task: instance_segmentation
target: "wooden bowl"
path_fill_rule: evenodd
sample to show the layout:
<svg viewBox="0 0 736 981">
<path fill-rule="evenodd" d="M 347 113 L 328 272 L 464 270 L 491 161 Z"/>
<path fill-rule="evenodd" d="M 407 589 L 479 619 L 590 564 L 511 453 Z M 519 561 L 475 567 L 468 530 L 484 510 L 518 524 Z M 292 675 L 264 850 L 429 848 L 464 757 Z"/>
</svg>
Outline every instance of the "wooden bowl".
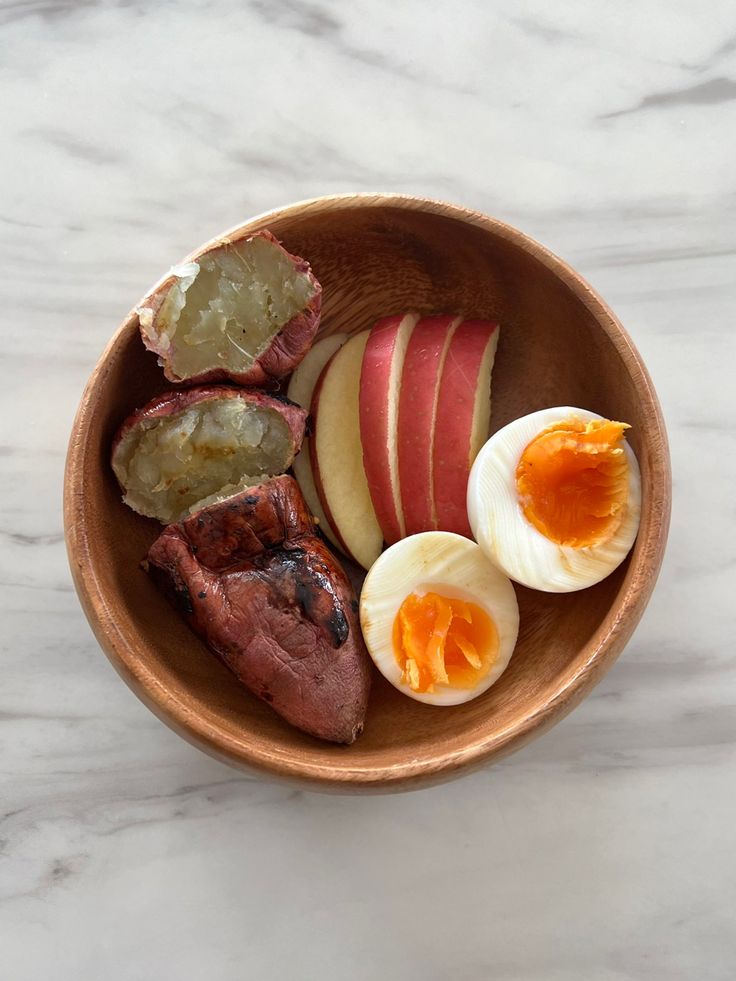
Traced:
<svg viewBox="0 0 736 981">
<path fill-rule="evenodd" d="M 551 405 L 577 405 L 632 424 L 629 438 L 641 465 L 644 507 L 638 539 L 626 563 L 596 587 L 558 596 L 517 587 L 521 619 L 519 642 L 507 671 L 489 691 L 472 702 L 452 708 L 431 707 L 406 698 L 375 673 L 365 732 L 351 748 L 323 743 L 290 727 L 245 690 L 188 629 L 138 565 L 161 527 L 125 507 L 109 465 L 110 439 L 124 416 L 168 386 L 154 356 L 144 351 L 132 311 L 106 348 L 83 394 L 69 446 L 65 483 L 65 528 L 71 568 L 82 605 L 102 648 L 130 687 L 165 722 L 198 747 L 227 763 L 332 790 L 397 790 L 437 782 L 512 751 L 566 715 L 598 681 L 626 644 L 650 597 L 661 563 L 668 529 L 671 486 L 666 432 L 657 398 L 641 358 L 620 323 L 593 290 L 565 263 L 517 230 L 481 214 L 439 202 L 398 195 L 354 195 L 311 200 L 262 215 L 228 233 L 231 238 L 268 226 L 291 252 L 308 258 L 325 291 L 321 332 L 366 330 L 379 317 L 413 307 L 423 312 L 457 312 L 501 321 L 502 333 L 493 376 L 493 431 L 519 416 Z"/>
</svg>

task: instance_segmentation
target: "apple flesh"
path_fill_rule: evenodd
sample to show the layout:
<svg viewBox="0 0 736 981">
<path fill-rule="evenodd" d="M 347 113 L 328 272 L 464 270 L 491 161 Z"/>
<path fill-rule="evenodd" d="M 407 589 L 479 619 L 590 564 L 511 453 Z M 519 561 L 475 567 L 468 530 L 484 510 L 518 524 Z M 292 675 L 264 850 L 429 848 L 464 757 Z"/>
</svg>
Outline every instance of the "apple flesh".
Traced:
<svg viewBox="0 0 736 981">
<path fill-rule="evenodd" d="M 362 362 L 369 335 L 367 331 L 354 336 L 335 353 L 322 372 L 314 393 L 312 407 L 314 434 L 310 442 L 311 461 L 316 485 L 327 519 L 338 540 L 338 547 L 365 569 L 370 568 L 382 550 L 383 537 L 373 506 L 364 467 L 360 435 L 359 391 Z"/>
<path fill-rule="evenodd" d="M 347 335 L 338 333 L 322 338 L 316 342 L 296 369 L 291 377 L 287 392 L 288 398 L 309 411 L 311 407 L 314 391 L 324 367 L 335 353 L 348 339 Z M 316 521 L 319 529 L 335 546 L 339 547 L 337 535 L 329 523 L 318 494 L 314 478 L 309 447 L 311 437 L 305 437 L 302 443 L 302 449 L 294 460 L 292 468 L 307 505 Z"/>
<path fill-rule="evenodd" d="M 406 536 L 399 481 L 398 442 L 397 438 L 399 402 L 404 361 L 411 335 L 419 318 L 418 314 L 408 313 L 382 319 L 375 324 L 370 333 L 363 357 L 360 381 L 360 430 L 364 466 L 373 505 L 385 541 L 391 545 Z"/>
<path fill-rule="evenodd" d="M 406 536 L 437 528 L 433 494 L 433 445 L 439 386 L 449 345 L 461 318 L 454 316 L 425 317 L 415 326 L 409 339 L 403 366 L 399 399 L 398 426 L 398 462 L 402 509 Z"/>
<path fill-rule="evenodd" d="M 491 376 L 499 335 L 498 323 L 470 319 L 460 324 L 452 336 L 445 360 L 439 387 L 433 445 L 433 494 L 437 529 L 472 537 L 466 506 L 467 484 L 471 467 L 479 451 L 488 438 L 491 412 Z"/>
</svg>

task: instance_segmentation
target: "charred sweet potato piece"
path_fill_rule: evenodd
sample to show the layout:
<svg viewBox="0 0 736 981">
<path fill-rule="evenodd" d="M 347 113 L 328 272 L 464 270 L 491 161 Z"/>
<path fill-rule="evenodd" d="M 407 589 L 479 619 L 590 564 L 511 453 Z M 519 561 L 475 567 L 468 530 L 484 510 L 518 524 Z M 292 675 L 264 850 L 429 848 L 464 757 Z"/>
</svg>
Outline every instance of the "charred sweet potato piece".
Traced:
<svg viewBox="0 0 736 981">
<path fill-rule="evenodd" d="M 259 385 L 288 374 L 305 356 L 320 322 L 321 288 L 306 261 L 287 252 L 269 232 L 265 230 L 234 242 L 225 240 L 188 263 L 174 268 L 165 283 L 138 308 L 141 335 L 145 346 L 158 355 L 166 376 L 171 382 L 232 380 L 242 384 Z"/>
<path fill-rule="evenodd" d="M 178 520 L 214 500 L 234 494 L 264 477 L 282 473 L 289 468 L 301 445 L 307 414 L 305 410 L 286 399 L 257 391 L 224 386 L 210 386 L 168 393 L 156 398 L 125 420 L 113 441 L 112 466 L 124 493 L 124 502 L 138 512 L 166 523 Z"/>
<path fill-rule="evenodd" d="M 362 730 L 370 686 L 370 663 L 359 628 L 356 597 L 343 570 L 316 533 L 297 483 L 285 475 L 254 486 L 235 497 L 209 506 L 180 523 L 167 526 L 148 553 L 149 570 L 176 600 L 190 625 L 250 691 L 271 705 L 286 720 L 309 734 L 338 743 L 352 743 Z"/>
</svg>

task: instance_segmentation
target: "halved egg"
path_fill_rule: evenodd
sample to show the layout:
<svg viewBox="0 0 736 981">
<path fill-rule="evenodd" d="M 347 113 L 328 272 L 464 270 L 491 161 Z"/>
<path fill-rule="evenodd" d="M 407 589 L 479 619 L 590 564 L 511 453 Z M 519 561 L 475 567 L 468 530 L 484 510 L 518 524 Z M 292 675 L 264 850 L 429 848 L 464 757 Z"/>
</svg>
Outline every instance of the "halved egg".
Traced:
<svg viewBox="0 0 736 981">
<path fill-rule="evenodd" d="M 523 416 L 497 432 L 482 448 L 472 467 L 468 486 L 467 505 L 472 534 L 486 555 L 510 578 L 529 587 L 548 592 L 568 592 L 592 586 L 619 567 L 633 545 L 639 526 L 641 506 L 641 481 L 638 462 L 625 438 L 626 424 L 608 420 L 588 410 L 558 406 Z"/>
<path fill-rule="evenodd" d="M 519 622 L 518 604 L 512 583 L 488 560 L 476 543 L 454 533 L 438 531 L 417 534 L 403 539 L 385 550 L 369 570 L 360 596 L 360 620 L 367 649 L 380 672 L 399 690 L 417 700 L 435 705 L 454 705 L 471 700 L 489 688 L 505 670 L 516 644 Z"/>
</svg>

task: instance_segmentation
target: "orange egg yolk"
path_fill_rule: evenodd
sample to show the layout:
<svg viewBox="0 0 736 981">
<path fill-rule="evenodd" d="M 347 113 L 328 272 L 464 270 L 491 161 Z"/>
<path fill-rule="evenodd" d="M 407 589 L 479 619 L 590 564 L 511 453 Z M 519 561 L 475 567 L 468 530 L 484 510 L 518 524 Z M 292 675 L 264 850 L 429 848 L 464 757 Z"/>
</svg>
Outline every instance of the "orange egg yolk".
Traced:
<svg viewBox="0 0 736 981">
<path fill-rule="evenodd" d="M 527 519 L 548 539 L 560 545 L 581 548 L 606 542 L 613 536 L 623 520 L 628 494 L 628 464 L 624 448 L 624 431 L 629 427 L 624 423 L 602 420 L 587 422 L 574 418 L 546 428 L 525 447 L 516 471 L 516 483 L 520 504 Z"/>
<path fill-rule="evenodd" d="M 417 692 L 433 692 L 435 684 L 464 689 L 472 688 L 487 674 L 498 656 L 498 634 L 494 622 L 484 610 L 475 604 L 429 592 L 424 595 L 411 594 L 403 601 L 395 619 L 393 629 L 394 654 L 402 671 L 401 681 Z"/>
</svg>

